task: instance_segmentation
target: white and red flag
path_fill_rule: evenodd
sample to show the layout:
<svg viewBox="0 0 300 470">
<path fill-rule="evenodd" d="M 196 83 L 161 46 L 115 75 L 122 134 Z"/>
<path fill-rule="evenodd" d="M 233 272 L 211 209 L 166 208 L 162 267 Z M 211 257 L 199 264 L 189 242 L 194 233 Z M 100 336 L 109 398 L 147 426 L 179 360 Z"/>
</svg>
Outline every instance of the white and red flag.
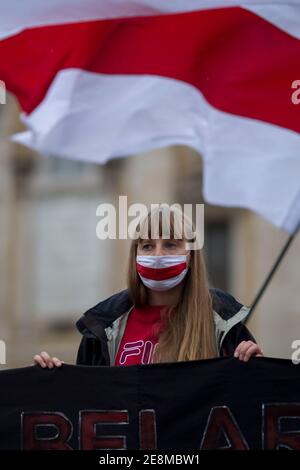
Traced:
<svg viewBox="0 0 300 470">
<path fill-rule="evenodd" d="M 231 0 L 53 0 L 49 2 L 11 0 L 0 6 L 0 79 L 4 81 L 8 90 L 17 96 L 22 109 L 22 118 L 29 129 L 13 139 L 43 153 L 102 163 L 113 157 L 119 157 L 173 144 L 184 144 L 196 149 L 204 157 L 204 198 L 211 203 L 253 209 L 278 226 L 293 233 L 300 220 L 300 0 L 245 1 L 241 3 Z"/>
</svg>

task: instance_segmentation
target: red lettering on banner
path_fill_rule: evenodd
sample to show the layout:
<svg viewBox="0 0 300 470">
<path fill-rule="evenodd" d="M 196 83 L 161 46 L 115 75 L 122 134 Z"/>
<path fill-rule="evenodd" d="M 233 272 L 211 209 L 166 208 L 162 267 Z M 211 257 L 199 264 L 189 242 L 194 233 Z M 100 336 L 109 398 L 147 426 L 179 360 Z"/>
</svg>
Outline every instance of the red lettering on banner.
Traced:
<svg viewBox="0 0 300 470">
<path fill-rule="evenodd" d="M 81 450 L 119 449 L 123 450 L 126 449 L 126 436 L 122 435 L 106 435 L 105 431 L 102 435 L 97 435 L 97 425 L 104 427 L 107 425 L 121 425 L 128 424 L 128 411 L 124 410 L 102 410 L 98 411 L 80 411 L 79 416 L 80 425 L 79 429 L 80 435 L 79 441 Z"/>
<path fill-rule="evenodd" d="M 132 427 L 123 425 L 129 425 L 129 410 L 80 410 L 79 415 L 79 449 L 85 450 L 118 449 L 126 449 L 128 434 L 139 432 L 139 446 L 141 450 L 157 450 L 156 411 L 153 409 L 141 409 L 139 413 L 139 429 L 135 431 Z M 66 415 L 60 412 L 22 412 L 21 417 L 21 447 L 25 450 L 73 450 L 69 443 L 72 437 L 77 442 L 77 436 L 73 436 L 73 425 Z M 257 435 L 262 432 L 262 448 L 274 450 L 282 447 L 300 450 L 300 403 L 271 403 L 262 405 L 262 417 L 263 423 L 258 423 Z M 230 408 L 224 405 L 213 407 L 210 412 L 199 449 L 215 449 L 248 450 L 249 447 Z M 111 431 L 111 425 L 116 426 L 115 433 Z M 105 431 L 110 424 L 109 432 Z M 183 441 L 186 442 L 186 436 L 183 436 Z M 180 435 L 177 440 L 180 442 Z"/>
<path fill-rule="evenodd" d="M 22 448 L 25 450 L 73 450 L 67 443 L 72 436 L 73 428 L 71 421 L 62 413 L 58 412 L 22 412 L 21 419 L 22 424 L 21 429 L 21 436 Z M 38 431 L 46 428 L 49 430 L 53 430 L 55 434 L 46 438 L 44 437 L 39 437 Z"/>
<path fill-rule="evenodd" d="M 300 403 L 287 403 L 285 404 L 277 403 L 275 404 L 267 404 L 263 405 L 264 426 L 263 435 L 263 448 L 273 450 L 275 450 L 281 447 L 287 448 L 295 450 L 300 450 L 300 425 L 299 430 L 295 431 L 288 430 L 284 432 L 282 429 L 282 420 L 293 420 L 298 419 L 300 424 Z"/>
<path fill-rule="evenodd" d="M 141 410 L 139 413 L 139 425 L 140 447 L 141 450 L 153 450 L 157 449 L 156 423 L 156 419 L 155 410 L 151 409 L 152 410 Z"/>
<path fill-rule="evenodd" d="M 248 450 L 248 446 L 239 428 L 239 427 L 230 410 L 227 406 L 219 406 L 211 409 L 210 413 L 200 448 L 205 449 L 244 450 Z M 219 440 L 222 435 L 227 442 L 228 446 L 219 446 Z"/>
</svg>

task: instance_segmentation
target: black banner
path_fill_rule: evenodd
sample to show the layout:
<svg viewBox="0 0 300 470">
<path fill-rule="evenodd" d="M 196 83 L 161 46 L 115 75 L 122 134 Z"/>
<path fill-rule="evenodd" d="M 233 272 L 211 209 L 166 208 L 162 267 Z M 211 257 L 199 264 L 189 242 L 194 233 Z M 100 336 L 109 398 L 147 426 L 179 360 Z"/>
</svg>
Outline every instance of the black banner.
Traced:
<svg viewBox="0 0 300 470">
<path fill-rule="evenodd" d="M 300 449 L 300 368 L 287 359 L 253 358 L 247 364 L 233 358 L 219 358 L 210 360 L 125 367 L 91 367 L 64 365 L 58 369 L 44 369 L 34 366 L 0 372 L 0 450 L 22 449 L 31 450 L 123 450 L 127 449 L 156 450 L 197 451 L 205 449 Z"/>
</svg>

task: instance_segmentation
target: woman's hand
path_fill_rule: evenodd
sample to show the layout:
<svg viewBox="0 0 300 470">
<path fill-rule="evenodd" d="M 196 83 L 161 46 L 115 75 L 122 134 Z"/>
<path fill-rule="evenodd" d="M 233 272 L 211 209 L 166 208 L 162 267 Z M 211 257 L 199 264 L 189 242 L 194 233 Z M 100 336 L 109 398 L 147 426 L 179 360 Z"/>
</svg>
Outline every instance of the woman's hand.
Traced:
<svg viewBox="0 0 300 470">
<path fill-rule="evenodd" d="M 263 352 L 261 348 L 255 343 L 252 341 L 242 341 L 236 348 L 234 353 L 234 357 L 238 358 L 238 359 L 243 361 L 246 362 L 253 356 L 259 357 L 263 356 Z"/>
<path fill-rule="evenodd" d="M 51 358 L 47 352 L 42 352 L 39 354 L 34 356 L 34 363 L 41 366 L 42 368 L 46 368 L 46 367 L 50 368 L 57 367 L 61 367 L 63 363 L 63 361 L 62 361 L 56 357 Z"/>
</svg>

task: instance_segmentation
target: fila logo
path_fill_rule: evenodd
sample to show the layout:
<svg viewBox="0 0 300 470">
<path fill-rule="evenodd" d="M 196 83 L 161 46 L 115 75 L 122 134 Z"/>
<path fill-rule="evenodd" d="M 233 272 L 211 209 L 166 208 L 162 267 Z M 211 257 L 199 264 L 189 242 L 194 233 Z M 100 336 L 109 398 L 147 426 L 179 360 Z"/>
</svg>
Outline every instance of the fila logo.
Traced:
<svg viewBox="0 0 300 470">
<path fill-rule="evenodd" d="M 121 353 L 119 362 L 122 366 L 126 362 L 127 358 L 131 356 L 138 356 L 142 354 L 141 364 L 146 364 L 150 363 L 152 357 L 155 349 L 158 343 L 154 344 L 149 340 L 146 341 L 140 340 L 137 341 L 125 343 L 123 349 L 122 353 Z"/>
</svg>

